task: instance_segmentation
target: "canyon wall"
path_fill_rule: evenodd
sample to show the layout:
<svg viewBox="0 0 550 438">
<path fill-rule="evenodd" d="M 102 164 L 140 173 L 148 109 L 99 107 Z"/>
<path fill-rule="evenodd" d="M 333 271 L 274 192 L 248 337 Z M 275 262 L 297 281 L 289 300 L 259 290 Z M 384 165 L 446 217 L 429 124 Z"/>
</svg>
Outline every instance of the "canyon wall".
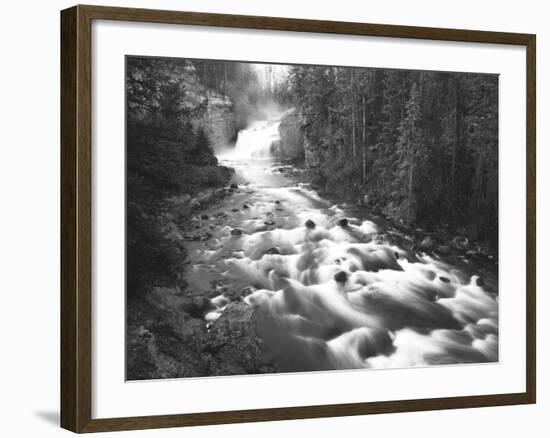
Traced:
<svg viewBox="0 0 550 438">
<path fill-rule="evenodd" d="M 286 113 L 282 118 L 278 130 L 279 130 L 280 140 L 276 142 L 272 145 L 272 154 L 278 158 L 287 158 L 299 160 L 304 160 L 304 139 L 303 121 L 299 113 L 294 110 Z"/>
<path fill-rule="evenodd" d="M 236 130 L 236 118 L 234 110 L 234 102 L 230 97 L 219 94 L 208 93 L 208 101 L 205 112 L 198 122 L 202 125 L 206 132 L 210 141 L 212 147 L 216 151 L 228 146 L 236 140 L 237 133 Z"/>
</svg>

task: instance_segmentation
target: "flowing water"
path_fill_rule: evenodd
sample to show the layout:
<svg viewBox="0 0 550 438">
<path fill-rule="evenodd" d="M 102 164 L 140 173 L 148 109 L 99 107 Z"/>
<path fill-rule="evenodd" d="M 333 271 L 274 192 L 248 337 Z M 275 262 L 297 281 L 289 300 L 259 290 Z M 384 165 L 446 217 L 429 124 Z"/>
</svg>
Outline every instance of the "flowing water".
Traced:
<svg viewBox="0 0 550 438">
<path fill-rule="evenodd" d="M 239 188 L 220 203 L 208 209 L 196 228 L 209 230 L 209 238 L 190 246 L 188 282 L 196 290 L 218 290 L 220 295 L 212 300 L 216 308 L 204 317 L 212 321 L 220 315 L 231 298 L 228 291 L 245 290 L 244 301 L 256 309 L 257 328 L 280 372 L 335 369 L 405 367 L 441 364 L 490 362 L 498 360 L 498 301 L 496 277 L 478 277 L 476 267 L 466 263 L 454 265 L 448 261 L 421 253 L 411 253 L 386 241 L 383 221 L 375 221 L 367 212 L 332 202 L 319 196 L 308 184 L 281 171 L 281 163 L 270 158 L 271 143 L 278 139 L 278 121 L 257 122 L 248 129 L 240 132 L 235 148 L 220 157 L 221 162 L 235 168 Z"/>
</svg>

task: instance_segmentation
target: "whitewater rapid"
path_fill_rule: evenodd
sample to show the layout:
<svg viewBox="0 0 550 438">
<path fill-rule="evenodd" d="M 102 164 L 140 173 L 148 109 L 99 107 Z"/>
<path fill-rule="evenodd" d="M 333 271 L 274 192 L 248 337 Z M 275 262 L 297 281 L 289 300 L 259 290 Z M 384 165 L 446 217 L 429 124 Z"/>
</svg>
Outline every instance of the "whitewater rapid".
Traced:
<svg viewBox="0 0 550 438">
<path fill-rule="evenodd" d="M 280 371 L 302 371 L 357 368 L 386 368 L 498 361 L 498 286 L 473 272 L 424 253 L 410 253 L 388 241 L 384 229 L 372 220 L 355 215 L 356 211 L 345 205 L 335 205 L 318 195 L 309 185 L 284 176 L 280 163 L 270 159 L 270 144 L 278 139 L 278 121 L 259 122 L 240 134 L 235 149 L 220 158 L 235 169 L 238 188 L 232 196 L 210 210 L 204 225 L 209 227 L 212 237 L 192 248 L 190 259 L 195 260 L 188 279 L 193 288 L 206 288 L 215 283 L 222 293 L 212 301 L 216 308 L 204 318 L 212 321 L 222 313 L 230 298 L 222 292 L 228 288 L 244 290 L 244 301 L 256 309 L 256 328 L 266 344 L 270 357 Z"/>
</svg>

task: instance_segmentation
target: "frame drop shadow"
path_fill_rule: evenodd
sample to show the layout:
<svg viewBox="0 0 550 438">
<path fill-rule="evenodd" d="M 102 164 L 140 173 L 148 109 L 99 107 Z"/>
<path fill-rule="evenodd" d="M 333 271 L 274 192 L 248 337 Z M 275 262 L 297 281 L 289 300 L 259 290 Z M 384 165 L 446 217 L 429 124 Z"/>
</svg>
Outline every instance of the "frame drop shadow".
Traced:
<svg viewBox="0 0 550 438">
<path fill-rule="evenodd" d="M 33 413 L 36 414 L 34 415 L 43 421 L 57 427 L 60 425 L 60 415 L 59 411 L 37 411 Z"/>
</svg>

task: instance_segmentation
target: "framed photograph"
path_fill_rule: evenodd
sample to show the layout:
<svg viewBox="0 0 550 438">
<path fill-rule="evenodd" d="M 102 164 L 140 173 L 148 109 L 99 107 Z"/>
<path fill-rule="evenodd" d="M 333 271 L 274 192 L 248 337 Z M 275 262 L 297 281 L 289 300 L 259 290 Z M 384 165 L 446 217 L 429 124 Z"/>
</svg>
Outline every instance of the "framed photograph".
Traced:
<svg viewBox="0 0 550 438">
<path fill-rule="evenodd" d="M 88 6 L 76 6 L 61 12 L 61 426 L 75 433 L 535 403 L 535 35 L 511 33 Z"/>
</svg>

